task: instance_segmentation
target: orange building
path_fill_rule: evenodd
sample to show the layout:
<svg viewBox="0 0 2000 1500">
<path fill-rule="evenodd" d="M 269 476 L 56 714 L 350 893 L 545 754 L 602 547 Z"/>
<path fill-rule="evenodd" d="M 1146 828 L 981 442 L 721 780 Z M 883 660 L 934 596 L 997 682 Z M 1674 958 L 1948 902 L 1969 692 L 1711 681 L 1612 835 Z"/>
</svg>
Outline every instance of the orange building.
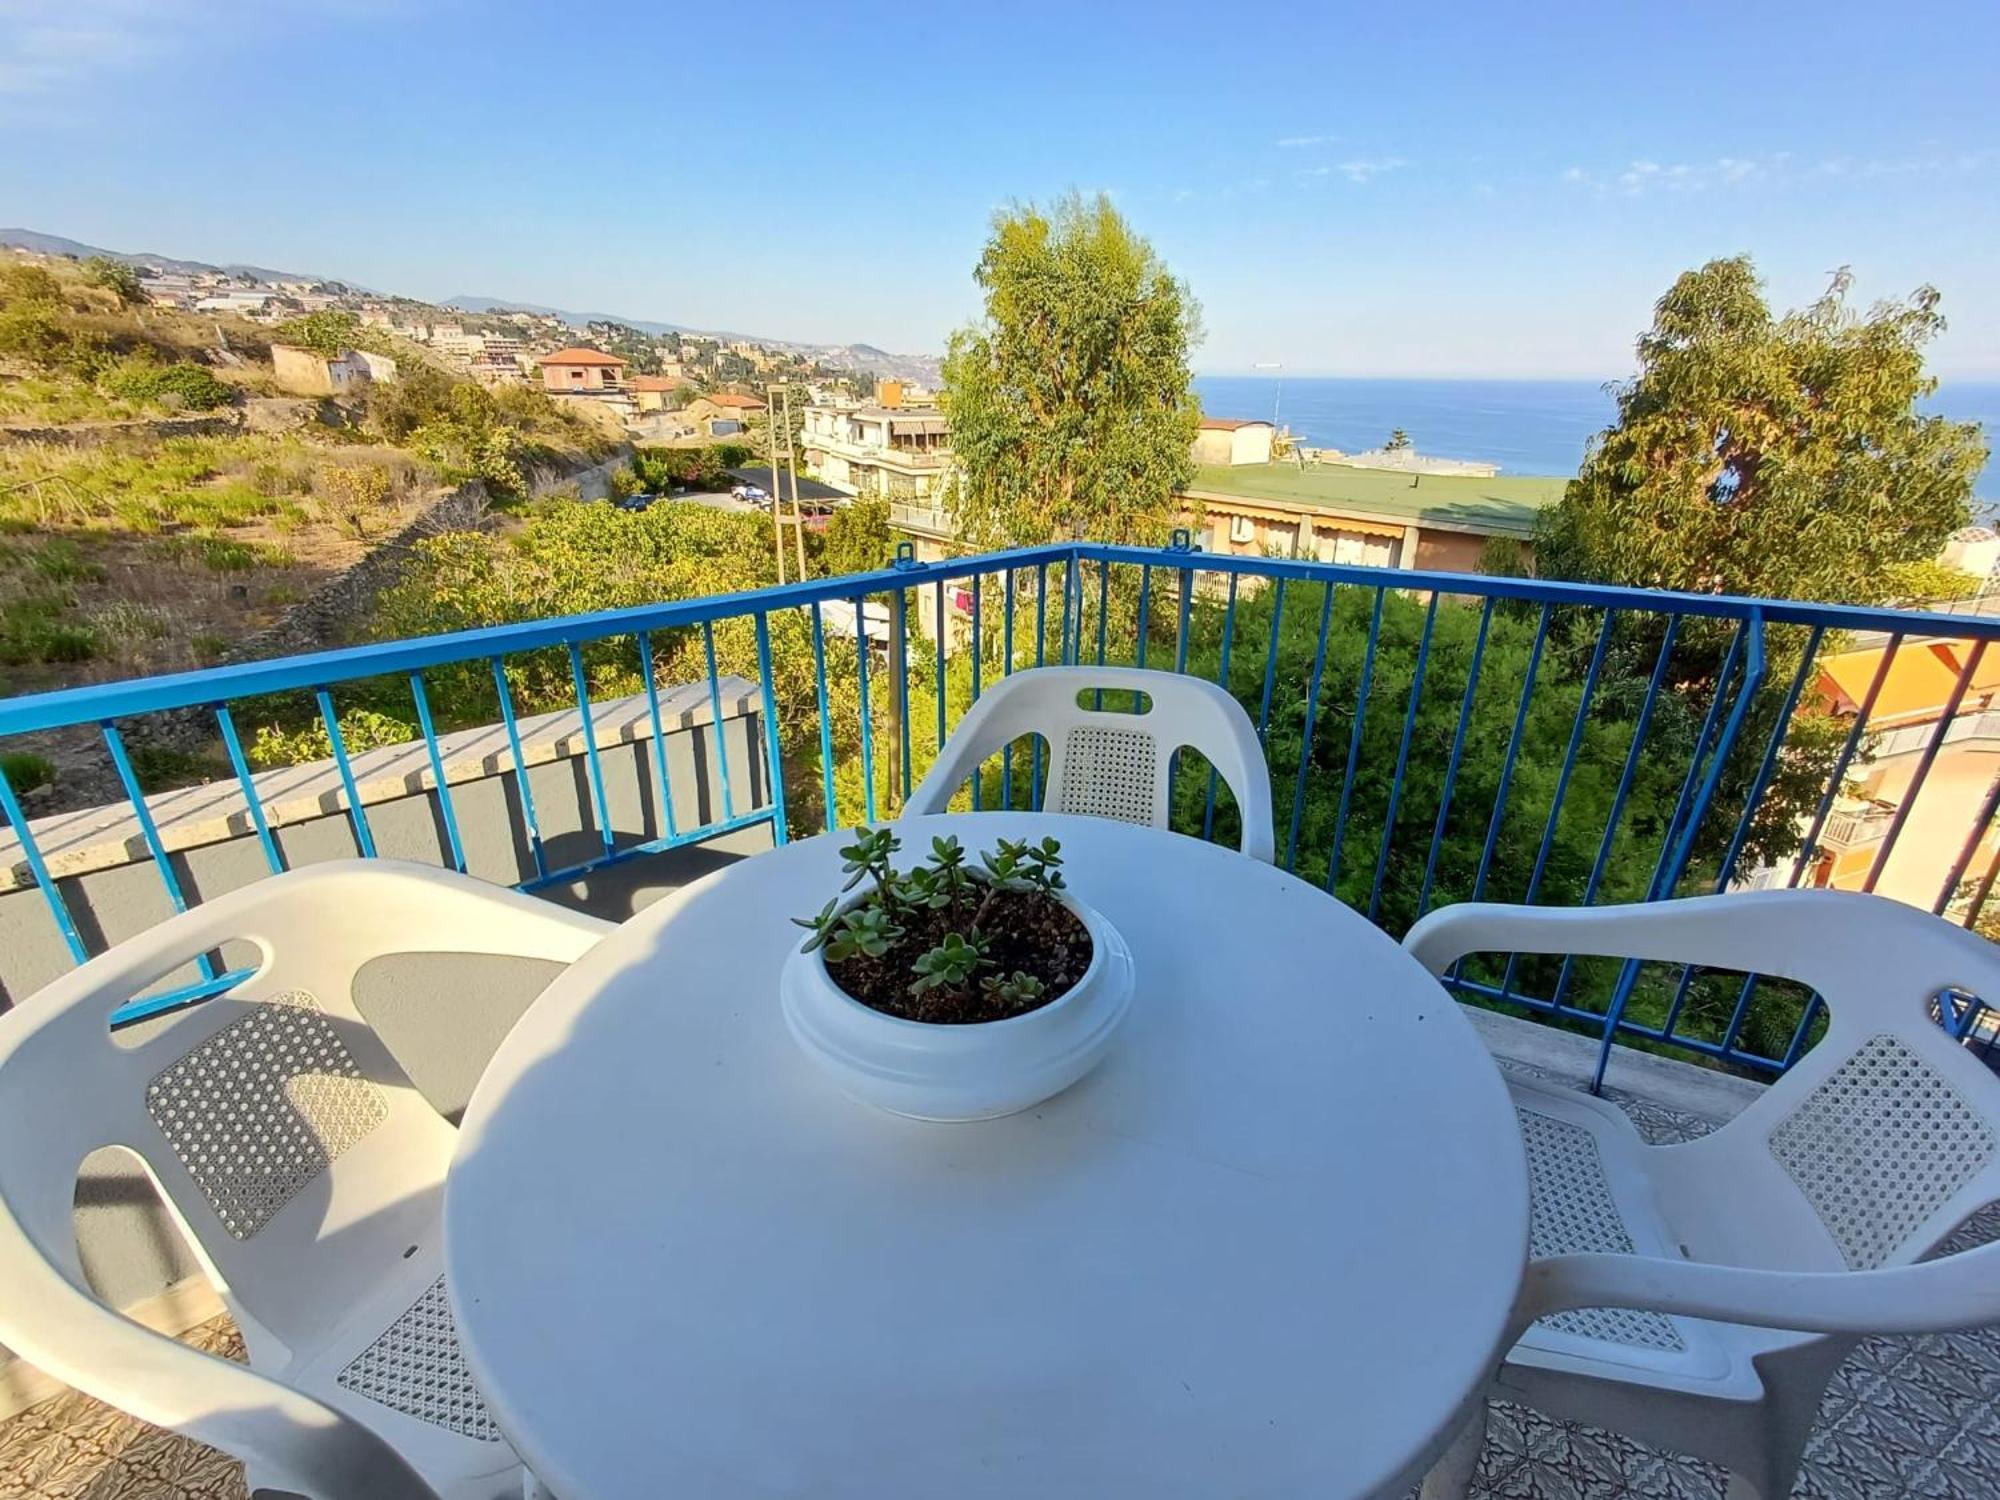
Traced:
<svg viewBox="0 0 2000 1500">
<path fill-rule="evenodd" d="M 1880 861 L 1876 892 L 1927 909 L 1935 903 L 1970 834 L 2000 766 L 2000 652 L 1988 651 L 1975 663 L 1969 641 L 1941 638 L 1907 638 L 1883 667 L 1889 643 L 1875 636 L 1821 659 L 1813 692 L 1823 708 L 1849 719 L 1874 695 L 1863 752 L 1849 769 L 1847 786 L 1830 811 L 1804 884 L 1860 890 Z M 1988 831 L 1966 869 L 1971 878 L 1982 876 L 2000 844 Z M 1939 749 L 1920 785 L 1916 780 L 1927 751 L 1942 731 Z M 1889 831 L 1900 814 L 1905 821 L 1892 849 L 1881 859 Z M 1966 684 L 1948 724 L 1944 720 L 1962 678 Z"/>
<path fill-rule="evenodd" d="M 544 386 L 551 391 L 569 391 L 591 393 L 623 390 L 626 361 L 594 349 L 579 347 L 572 347 L 541 357 L 539 363 Z"/>
</svg>

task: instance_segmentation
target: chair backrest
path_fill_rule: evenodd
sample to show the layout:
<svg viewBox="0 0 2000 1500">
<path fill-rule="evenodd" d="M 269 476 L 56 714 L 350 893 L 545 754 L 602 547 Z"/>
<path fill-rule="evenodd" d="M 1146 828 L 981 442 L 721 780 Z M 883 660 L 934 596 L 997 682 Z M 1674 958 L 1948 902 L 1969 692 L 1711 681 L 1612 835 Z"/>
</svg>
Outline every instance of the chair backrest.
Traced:
<svg viewBox="0 0 2000 1500">
<path fill-rule="evenodd" d="M 1243 853 L 1269 861 L 1274 853 L 1269 775 L 1255 730 L 1241 706 L 1216 684 L 1182 674 L 1129 668 L 1084 666 L 1036 668 L 1006 676 L 986 691 L 962 719 L 942 755 L 909 800 L 909 814 L 944 812 L 954 793 L 998 751 L 1030 734 L 1042 737 L 1049 747 L 1043 806 L 1052 811 L 1093 815 L 1162 827 L 1168 826 L 1173 758 L 1178 750 L 1190 747 L 1206 757 L 1229 788 L 1241 813 Z M 1130 711 L 1138 694 L 1144 695 L 1137 712 Z"/>
<path fill-rule="evenodd" d="M 2000 998 L 2000 947 L 1923 911 L 1873 895 L 1832 891 L 1768 891 L 1683 899 L 1645 905 L 1571 909 L 1471 906 L 1445 908 L 1411 930 L 1405 945 L 1433 970 L 1462 952 L 1511 951 L 1620 957 L 1785 978 L 1810 987 L 1826 1004 L 1826 1030 L 1815 1046 L 1726 1125 L 1690 1143 L 1659 1149 L 1650 1175 L 1691 1259 L 1756 1268 L 1808 1271 L 1868 1270 L 1920 1260 L 1976 1210 L 2000 1198 L 2000 1080 L 1931 1018 L 1934 999 L 1948 988 Z"/>
<path fill-rule="evenodd" d="M 304 870 L 214 899 L 115 948 L 0 1017 L 0 1199 L 40 1254 L 86 1292 L 72 1214 L 78 1168 L 91 1151 L 116 1146 L 139 1158 L 250 1341 L 269 1340 L 289 1351 L 336 1323 L 381 1273 L 381 1250 L 395 1256 L 437 1230 L 439 1197 L 456 1134 L 419 1092 L 354 1004 L 355 974 L 372 959 L 403 951 L 501 951 L 571 960 L 603 927 L 510 892 L 381 860 Z M 216 950 L 256 971 L 237 987 L 182 1012 L 110 1032 L 110 1013 L 199 954 Z"/>
</svg>

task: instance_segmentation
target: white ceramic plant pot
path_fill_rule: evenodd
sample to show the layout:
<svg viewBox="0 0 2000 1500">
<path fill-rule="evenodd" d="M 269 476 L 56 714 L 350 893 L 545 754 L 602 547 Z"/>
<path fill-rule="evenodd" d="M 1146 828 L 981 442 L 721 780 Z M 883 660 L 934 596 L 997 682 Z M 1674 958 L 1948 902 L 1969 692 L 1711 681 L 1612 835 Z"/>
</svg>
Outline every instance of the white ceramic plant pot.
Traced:
<svg viewBox="0 0 2000 1500">
<path fill-rule="evenodd" d="M 945 1024 L 912 1021 L 880 1012 L 850 997 L 829 975 L 822 951 L 793 950 L 781 974 L 781 1003 L 789 1029 L 803 1050 L 849 1097 L 899 1115 L 927 1121 L 972 1121 L 1009 1115 L 1045 1100 L 1079 1080 L 1102 1059 L 1131 1002 L 1134 972 L 1129 950 L 1114 928 L 1093 910 L 1064 894 L 1063 902 L 1084 924 L 1092 940 L 1092 958 L 1082 978 L 1057 1000 L 1023 1015 L 983 1023 Z"/>
</svg>

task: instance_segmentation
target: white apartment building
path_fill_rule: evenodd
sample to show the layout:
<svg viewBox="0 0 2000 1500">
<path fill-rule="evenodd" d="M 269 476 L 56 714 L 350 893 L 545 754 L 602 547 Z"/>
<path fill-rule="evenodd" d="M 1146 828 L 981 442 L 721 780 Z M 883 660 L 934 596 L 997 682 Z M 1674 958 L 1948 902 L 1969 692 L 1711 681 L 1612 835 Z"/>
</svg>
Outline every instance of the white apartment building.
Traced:
<svg viewBox="0 0 2000 1500">
<path fill-rule="evenodd" d="M 881 383 L 875 403 L 835 402 L 817 403 L 806 408 L 801 439 L 807 464 L 824 482 L 850 494 L 883 496 L 895 503 L 924 508 L 934 505 L 949 471 L 951 454 L 948 422 L 935 406 L 903 406 L 901 389 L 892 382 Z"/>
</svg>

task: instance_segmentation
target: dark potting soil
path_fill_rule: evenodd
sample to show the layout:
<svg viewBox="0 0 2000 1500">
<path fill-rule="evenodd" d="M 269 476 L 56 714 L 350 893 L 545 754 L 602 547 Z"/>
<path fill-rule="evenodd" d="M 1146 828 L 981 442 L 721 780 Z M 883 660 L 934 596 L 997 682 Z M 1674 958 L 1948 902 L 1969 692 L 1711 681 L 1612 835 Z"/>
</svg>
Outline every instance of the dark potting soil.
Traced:
<svg viewBox="0 0 2000 1500">
<path fill-rule="evenodd" d="M 927 910 L 898 916 L 905 935 L 882 957 L 857 955 L 827 964 L 832 979 L 851 997 L 881 1012 L 910 1020 L 947 1024 L 968 1024 L 1004 1019 L 1036 1010 L 1060 998 L 1084 976 L 1094 951 L 1089 932 L 1077 916 L 1057 900 L 1041 892 L 975 891 L 957 912 Z M 989 940 L 989 962 L 967 988 L 938 987 L 916 994 L 910 992 L 914 961 L 954 931 L 968 936 L 974 903 L 979 904 L 978 931 Z M 979 981 L 989 976 L 1006 977 L 1018 971 L 1034 976 L 1046 986 L 1041 996 L 1026 1005 L 1013 1005 L 981 990 Z"/>
</svg>

